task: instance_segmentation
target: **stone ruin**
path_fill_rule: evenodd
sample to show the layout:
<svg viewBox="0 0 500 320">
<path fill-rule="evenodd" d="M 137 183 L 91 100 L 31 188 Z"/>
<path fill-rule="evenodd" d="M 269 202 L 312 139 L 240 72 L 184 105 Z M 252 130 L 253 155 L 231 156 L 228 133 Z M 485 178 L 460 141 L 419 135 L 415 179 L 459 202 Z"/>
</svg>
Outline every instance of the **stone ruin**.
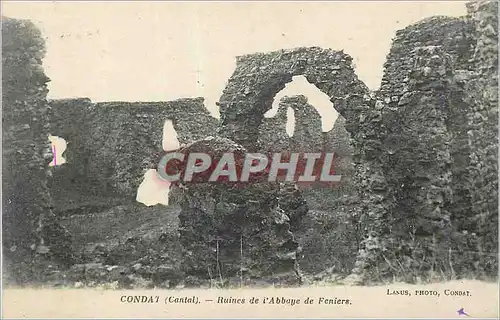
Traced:
<svg viewBox="0 0 500 320">
<path fill-rule="evenodd" d="M 351 64 L 352 58 L 342 51 L 312 47 L 246 55 L 237 58 L 237 65 L 219 101 L 221 120 L 211 117 L 199 98 L 162 102 L 123 102 L 93 103 L 88 99 L 46 100 L 48 80 L 41 67 L 45 47 L 40 33 L 30 21 L 3 19 L 3 215 L 4 231 L 3 246 L 7 269 L 15 264 L 23 270 L 14 277 L 21 278 L 37 265 L 67 267 L 73 263 L 71 236 L 58 222 L 59 215 L 68 212 L 96 210 L 126 202 L 132 203 L 145 171 L 156 166 L 154 154 L 161 152 L 162 125 L 166 119 L 171 119 L 182 143 L 191 148 L 218 153 L 235 149 L 253 152 L 273 150 L 308 151 L 335 151 L 342 155 L 340 170 L 345 170 L 351 190 L 339 203 L 359 218 L 362 236 L 350 279 L 364 283 L 396 278 L 409 282 L 441 272 L 460 278 L 472 275 L 482 279 L 496 276 L 498 264 L 498 27 L 498 2 L 489 0 L 468 3 L 468 15 L 460 18 L 431 17 L 397 32 L 387 59 L 380 89 L 372 92 L 358 79 Z M 216 277 L 222 267 L 228 283 L 264 280 L 278 284 L 292 285 L 301 283 L 296 235 L 308 213 L 308 203 L 318 200 L 291 183 L 260 183 L 244 189 L 210 184 L 185 185 L 180 192 L 179 234 L 184 257 L 181 270 L 188 283 L 197 285 Z M 322 133 L 320 116 L 303 96 L 282 98 L 276 118 L 264 119 L 264 113 L 270 109 L 275 96 L 296 75 L 302 75 L 330 98 L 340 116 L 331 132 Z M 51 157 L 46 137 L 49 133 L 63 137 L 68 141 L 68 165 L 48 168 L 47 164 Z M 285 113 L 288 106 L 296 112 L 295 133 L 291 138 L 285 132 Z"/>
<path fill-rule="evenodd" d="M 70 165 L 54 167 L 51 180 L 58 207 L 67 211 L 81 210 L 93 205 L 112 206 L 119 204 L 135 202 L 136 193 L 146 170 L 155 166 L 155 155 L 162 151 L 163 124 L 167 119 L 171 120 L 178 134 L 179 143 L 186 144 L 216 134 L 217 120 L 211 116 L 204 106 L 202 98 L 190 98 L 166 102 L 123 102 L 93 103 L 88 99 L 73 99 L 49 101 L 51 107 L 50 116 L 50 134 L 65 138 L 69 146 L 64 154 Z"/>
</svg>

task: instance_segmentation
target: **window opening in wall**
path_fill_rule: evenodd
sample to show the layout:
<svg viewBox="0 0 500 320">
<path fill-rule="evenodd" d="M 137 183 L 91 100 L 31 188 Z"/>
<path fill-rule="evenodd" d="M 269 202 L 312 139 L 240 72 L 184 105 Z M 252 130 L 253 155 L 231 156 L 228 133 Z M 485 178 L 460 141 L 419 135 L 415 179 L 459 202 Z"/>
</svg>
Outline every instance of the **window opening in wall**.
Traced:
<svg viewBox="0 0 500 320">
<path fill-rule="evenodd" d="M 159 178 L 156 169 L 150 169 L 145 173 L 144 178 L 138 189 L 136 199 L 137 201 L 146 205 L 147 206 L 153 206 L 158 204 L 167 205 L 169 204 L 170 187 L 170 183 Z M 178 135 L 173 125 L 172 120 L 168 119 L 164 122 L 163 133 L 162 146 L 165 151 L 175 150 L 180 147 L 180 143 L 178 139 Z"/>
<path fill-rule="evenodd" d="M 269 118 L 273 117 L 277 114 L 280 100 L 285 96 L 303 95 L 308 98 L 308 103 L 316 109 L 320 115 L 322 120 L 322 132 L 327 132 L 331 130 L 339 114 L 332 106 L 329 96 L 321 91 L 314 85 L 308 82 L 306 78 L 302 76 L 294 76 L 291 82 L 287 83 L 284 89 L 277 93 L 273 101 L 272 108 L 264 114 L 264 117 Z"/>
<path fill-rule="evenodd" d="M 293 136 L 295 128 L 295 113 L 293 109 L 289 107 L 287 109 L 287 120 L 286 127 L 285 129 L 288 136 L 291 137 Z"/>
<path fill-rule="evenodd" d="M 66 163 L 67 162 L 63 155 L 67 147 L 67 143 L 65 139 L 60 137 L 56 136 L 49 135 L 48 138 L 51 144 L 51 151 L 53 158 L 51 162 L 50 161 L 49 166 L 58 166 Z"/>
</svg>

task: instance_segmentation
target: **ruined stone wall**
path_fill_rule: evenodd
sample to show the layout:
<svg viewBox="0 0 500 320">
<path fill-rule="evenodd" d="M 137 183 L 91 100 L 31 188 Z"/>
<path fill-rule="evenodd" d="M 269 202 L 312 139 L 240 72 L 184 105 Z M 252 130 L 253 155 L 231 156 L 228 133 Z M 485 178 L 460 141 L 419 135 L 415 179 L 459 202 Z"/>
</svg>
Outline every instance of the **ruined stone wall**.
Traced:
<svg viewBox="0 0 500 320">
<path fill-rule="evenodd" d="M 351 136 L 345 128 L 345 124 L 346 120 L 340 115 L 335 122 L 333 127 L 330 131 L 323 133 L 324 150 L 334 152 L 338 157 L 338 161 L 335 162 L 335 166 L 341 174 L 345 175 L 346 179 L 349 179 L 354 173 L 353 158 L 354 150 Z"/>
<path fill-rule="evenodd" d="M 253 54 L 237 57 L 237 65 L 219 101 L 222 125 L 221 134 L 254 150 L 260 148 L 256 143 L 260 126 L 265 112 L 271 109 L 274 96 L 285 87 L 286 83 L 291 82 L 293 76 L 304 75 L 308 81 L 316 86 L 330 97 L 335 107 L 347 120 L 349 131 L 357 131 L 358 125 L 359 109 L 366 104 L 365 97 L 369 92 L 367 88 L 356 76 L 351 66 L 352 58 L 343 52 L 315 47 L 311 48 L 301 48 L 265 53 Z"/>
<path fill-rule="evenodd" d="M 307 96 L 299 95 L 297 96 L 286 96 L 282 98 L 279 104 L 278 111 L 274 117 L 264 118 L 259 129 L 258 143 L 263 150 L 271 151 L 275 152 L 279 151 L 296 152 L 334 152 L 338 157 L 334 164 L 337 173 L 344 175 L 343 185 L 354 175 L 353 156 L 354 150 L 349 132 L 345 128 L 346 119 L 339 115 L 333 127 L 329 132 L 322 132 L 322 120 L 320 114 L 312 105 L 308 104 Z M 295 126 L 293 136 L 289 137 L 286 132 L 287 116 L 287 108 L 293 108 L 295 117 Z"/>
<path fill-rule="evenodd" d="M 257 137 L 262 124 L 266 129 L 268 119 L 262 121 L 264 113 L 271 108 L 274 97 L 295 75 L 304 75 L 308 81 L 330 97 L 333 106 L 345 120 L 345 130 L 351 134 L 352 160 L 355 164 L 356 180 L 356 188 L 363 191 L 366 204 L 358 207 L 364 209 L 384 211 L 382 207 L 374 206 L 372 196 L 379 198 L 372 191 L 374 184 L 370 177 L 383 180 L 380 161 L 378 156 L 383 148 L 378 137 L 381 133 L 378 127 L 379 115 L 373 111 L 374 103 L 367 88 L 356 76 L 351 66 L 352 58 L 341 51 L 311 47 L 248 55 L 237 58 L 237 67 L 224 90 L 219 102 L 221 117 L 221 134 L 240 143 L 251 151 L 263 150 L 267 148 Z M 292 102 L 293 98 L 287 102 L 285 99 L 281 112 L 285 112 L 287 104 L 302 108 L 307 112 L 297 111 L 296 128 L 299 134 L 295 139 L 295 145 L 301 140 L 301 130 L 308 130 L 312 136 L 299 143 L 303 148 L 313 151 L 323 149 L 323 145 L 328 146 L 321 137 L 321 125 L 311 106 L 306 107 L 305 103 Z M 320 140 L 306 147 L 305 140 L 310 141 L 313 134 Z M 278 138 L 283 134 L 282 125 L 276 124 Z M 302 125 L 305 116 L 311 122 L 306 126 Z"/>
<path fill-rule="evenodd" d="M 45 53 L 44 41 L 38 29 L 30 21 L 2 18 L 2 114 L 3 118 L 2 205 L 3 232 L 2 239 L 6 273 L 10 275 L 15 282 L 36 281 L 40 275 L 36 272 L 46 268 L 39 265 L 44 262 L 65 265 L 72 262 L 69 236 L 52 211 L 52 202 L 47 185 L 47 167 L 49 160 L 46 155 L 50 153 L 48 121 L 47 84 L 49 79 L 44 73 L 42 66 L 42 59 Z"/>
<path fill-rule="evenodd" d="M 361 242 L 353 273 L 366 282 L 395 278 L 409 282 L 436 277 L 496 276 L 498 264 L 498 122 L 498 2 L 483 0 L 469 4 L 469 15 L 459 18 L 431 17 L 397 32 L 385 65 L 380 91 L 370 92 L 354 73 L 350 57 L 341 51 L 312 47 L 246 55 L 237 58 L 237 66 L 219 100 L 221 122 L 209 116 L 201 98 L 161 102 L 117 102 L 93 103 L 87 99 L 56 100 L 46 104 L 46 77 L 40 68 L 44 42 L 30 23 L 11 20 L 4 22 L 3 58 L 4 182 L 4 249 L 10 259 L 16 262 L 28 259 L 36 252 L 56 256 L 67 248 L 66 235 L 51 210 L 52 200 L 46 185 L 47 172 L 52 175 L 50 186 L 57 212 L 98 203 L 109 206 L 133 200 L 146 169 L 155 167 L 166 119 L 171 119 L 182 143 L 210 152 L 224 152 L 236 147 L 252 152 L 279 151 L 333 151 L 341 153 L 353 192 L 345 194 L 349 199 L 337 203 L 360 217 L 364 238 Z M 297 269 L 297 243 L 292 233 L 301 227 L 300 217 L 308 213 L 308 205 L 304 200 L 327 198 L 332 194 L 311 196 L 291 183 L 264 183 L 241 189 L 226 185 L 189 185 L 181 191 L 180 232 L 184 258 L 183 266 L 190 283 L 224 276 L 227 282 L 242 277 L 248 281 L 263 278 L 295 284 L 301 281 Z M 264 118 L 278 92 L 297 75 L 302 75 L 330 98 L 340 117 L 331 132 L 321 133 L 320 115 L 301 96 L 283 98 L 275 118 Z M 66 164 L 48 170 L 48 133 L 67 140 Z M 294 137 L 288 137 L 285 130 L 287 107 L 294 108 L 296 121 Z M 55 248 L 53 239 L 62 244 Z"/>
<path fill-rule="evenodd" d="M 259 142 L 263 150 L 306 153 L 317 152 L 332 152 L 338 155 L 334 164 L 335 172 L 342 175 L 342 182 L 333 186 L 319 185 L 299 185 L 294 192 L 291 185 L 287 186 L 291 192 L 284 192 L 282 198 L 284 202 L 291 201 L 290 205 L 283 205 L 291 210 L 288 211 L 291 216 L 303 217 L 307 211 L 307 207 L 311 207 L 329 212 L 332 216 L 337 213 L 340 207 L 347 210 L 351 209 L 352 205 L 357 202 L 356 189 L 353 185 L 354 167 L 352 160 L 353 148 L 351 144 L 350 134 L 345 130 L 345 119 L 340 116 L 335 123 L 333 128 L 327 132 L 322 133 L 322 120 L 318 111 L 310 104 L 304 95 L 282 97 L 278 111 L 275 117 L 264 119 L 259 131 Z M 288 121 L 286 114 L 287 108 L 294 110 L 295 120 L 294 136 L 290 137 L 285 133 L 285 128 Z M 291 229 L 295 231 L 303 227 L 299 219 Z"/>
<path fill-rule="evenodd" d="M 293 50 L 284 50 L 263 54 L 255 54 L 237 58 L 237 67 L 230 79 L 220 99 L 221 128 L 219 134 L 230 139 L 251 152 L 265 152 L 270 147 L 259 143 L 259 135 L 265 112 L 271 109 L 274 97 L 295 75 L 305 75 L 306 79 L 331 97 L 333 103 L 346 118 L 351 130 L 365 132 L 358 124 L 359 113 L 369 99 L 367 87 L 358 80 L 350 65 L 352 59 L 342 52 L 318 48 L 300 48 Z M 292 184 L 285 183 L 281 184 L 266 183 L 241 190 L 233 190 L 222 193 L 219 202 L 229 209 L 232 215 L 247 211 L 252 212 L 243 222 L 245 230 L 259 230 L 249 239 L 261 247 L 268 248 L 267 252 L 257 251 L 259 256 L 265 255 L 268 261 L 254 270 L 255 277 L 284 275 L 286 279 L 296 279 L 297 244 L 289 241 L 289 230 L 297 227 L 294 220 L 307 212 L 300 193 Z M 199 206 L 193 207 L 204 197 L 199 194 L 192 194 L 184 198 L 185 220 L 183 229 L 196 227 L 199 217 Z M 199 230 L 197 234 L 198 240 L 181 232 L 181 241 L 189 240 L 189 248 L 195 246 L 206 247 L 206 240 L 199 238 L 201 235 L 210 236 L 210 230 Z M 284 99 L 279 115 L 283 118 L 288 105 L 302 106 L 300 99 Z M 240 207 L 241 199 L 246 199 L 253 191 L 256 195 L 253 201 L 248 200 L 250 208 L 246 210 Z M 220 221 L 214 225 L 218 228 L 224 227 Z M 207 277 L 198 267 L 200 277 Z M 197 275 L 191 266 L 190 271 L 193 276 Z M 277 204 L 272 198 L 281 199 Z M 224 214 L 213 214 L 217 218 Z M 258 220 L 267 221 L 263 224 Z M 253 207 L 261 208 L 256 211 Z"/>
<path fill-rule="evenodd" d="M 185 144 L 216 134 L 217 120 L 210 115 L 204 106 L 202 98 L 183 99 L 167 102 L 119 102 L 93 103 L 87 99 L 51 100 L 52 113 L 51 133 L 66 139 L 68 145 L 65 155 L 68 163 L 53 168 L 53 176 L 51 184 L 59 208 L 73 208 L 84 207 L 92 203 L 102 203 L 109 206 L 115 205 L 119 202 L 134 202 L 137 190 L 146 171 L 155 166 L 155 155 L 162 151 L 163 128 L 166 120 L 171 119 L 177 133 L 179 142 Z"/>
<path fill-rule="evenodd" d="M 259 129 L 258 139 L 257 141 L 264 151 L 274 151 L 276 152 L 286 150 L 290 150 L 290 138 L 287 134 L 286 130 L 287 118 L 287 106 L 280 103 L 276 115 L 273 117 L 268 118 L 264 118 L 262 124 Z"/>
<path fill-rule="evenodd" d="M 451 232 L 450 205 L 452 201 L 451 176 L 450 165 L 452 161 L 449 148 L 450 135 L 446 126 L 449 104 L 447 93 L 447 79 L 451 77 L 448 56 L 437 46 L 415 47 L 410 58 L 414 63 L 408 83 L 407 103 L 399 105 L 397 121 L 392 124 L 393 135 L 388 137 L 396 151 L 389 164 L 394 167 L 390 171 L 391 192 L 398 202 L 392 213 L 389 247 L 392 257 L 386 257 L 389 261 L 402 265 L 401 270 L 388 272 L 404 275 L 403 269 L 420 270 L 423 276 L 433 276 L 428 274 L 438 270 L 450 274 L 448 257 L 446 254 L 451 247 Z M 414 281 L 415 274 L 407 273 L 407 281 Z"/>
<path fill-rule="evenodd" d="M 320 152 L 324 150 L 321 127 L 322 123 L 321 116 L 313 106 L 309 104 L 307 99 L 305 96 L 299 95 L 300 96 L 287 97 L 283 98 L 280 103 L 290 108 L 294 111 L 295 124 L 293 136 L 291 138 L 291 151 L 300 152 Z"/>
<path fill-rule="evenodd" d="M 369 249 L 362 250 L 358 261 L 370 261 L 371 267 L 364 266 L 366 278 L 397 276 L 411 282 L 416 275 L 403 271 L 417 268 L 424 273 L 434 268 L 444 268 L 446 261 L 436 262 L 450 246 L 450 220 L 451 188 L 450 184 L 451 174 L 450 166 L 452 162 L 449 147 L 451 137 L 447 129 L 449 99 L 447 95 L 447 81 L 451 76 L 452 65 L 458 60 L 446 53 L 462 50 L 467 45 L 463 40 L 463 25 L 461 21 L 447 18 L 433 17 L 398 31 L 385 64 L 384 74 L 380 90 L 376 93 L 377 101 L 375 105 L 381 116 L 381 128 L 385 131 L 381 138 L 381 143 L 387 148 L 381 156 L 383 170 L 385 174 L 387 189 L 383 201 L 388 204 L 388 215 L 378 217 L 365 217 L 365 224 L 372 226 L 380 219 L 379 225 L 376 231 L 377 236 L 370 240 Z M 432 239 L 439 239 L 433 244 Z"/>
<path fill-rule="evenodd" d="M 471 2 L 468 6 L 468 16 L 473 26 L 472 35 L 475 39 L 470 66 L 471 74 L 465 85 L 466 100 L 470 105 L 471 109 L 467 116 L 469 128 L 467 132 L 471 151 L 469 158 L 470 193 L 472 205 L 472 213 L 468 215 L 466 231 L 473 233 L 469 239 L 468 251 L 476 253 L 475 260 L 475 271 L 488 277 L 496 277 L 498 270 L 498 111 L 498 1 L 483 1 Z"/>
<path fill-rule="evenodd" d="M 498 91 L 495 80 L 476 87 L 472 79 L 495 79 L 497 70 L 491 67 L 484 69 L 486 59 L 471 64 L 477 41 L 484 37 L 482 33 L 487 29 L 490 58 L 491 66 L 496 65 L 495 40 L 496 24 L 493 19 L 490 26 L 484 17 L 493 16 L 490 2 L 490 13 L 474 14 L 482 17 L 481 22 L 475 22 L 469 17 L 456 18 L 432 17 L 398 31 L 386 63 L 381 88 L 377 93 L 377 107 L 382 111 L 383 123 L 388 130 L 382 142 L 389 148 L 383 162 L 389 188 L 386 198 L 393 197 L 395 206 L 390 210 L 391 214 L 381 218 L 382 222 L 378 241 L 372 242 L 372 248 L 383 248 L 391 253 L 383 255 L 374 249 L 371 261 L 377 265 L 377 273 L 366 278 L 395 274 L 410 282 L 420 276 L 433 278 L 437 271 L 454 276 L 481 276 L 481 269 L 496 270 L 496 262 L 486 258 L 489 250 L 495 251 L 495 241 L 485 241 L 493 245 L 487 250 L 478 250 L 478 238 L 496 237 L 497 223 L 491 224 L 492 228 L 472 223 L 470 217 L 480 215 L 475 209 L 477 203 L 486 203 L 473 198 L 479 184 L 483 191 L 496 199 L 497 179 L 488 177 L 497 176 L 496 159 L 497 132 L 496 99 L 489 100 L 488 116 L 477 116 L 479 109 L 474 97 L 484 97 L 485 92 Z M 470 184 L 474 179 L 473 163 L 478 150 L 490 150 L 491 154 L 475 166 L 485 168 L 477 177 L 476 185 Z M 471 118 L 475 118 L 482 137 L 471 143 Z M 491 200 L 490 210 L 483 211 L 493 222 L 498 216 L 497 201 Z M 367 260 L 366 251 L 360 253 L 359 261 Z M 419 275 L 403 271 L 419 269 Z M 479 32 L 473 25 L 482 25 Z M 493 159 L 488 164 L 486 158 Z"/>
<path fill-rule="evenodd" d="M 345 129 L 351 134 L 355 169 L 353 182 L 359 196 L 353 216 L 363 211 L 366 218 L 366 238 L 361 249 L 357 270 L 370 269 L 380 257 L 381 249 L 386 245 L 379 246 L 377 242 L 384 241 L 381 235 L 387 234 L 389 210 L 393 207 L 392 198 L 387 196 L 388 191 L 383 169 L 384 155 L 388 148 L 381 143 L 386 130 L 381 124 L 381 110 L 377 109 L 376 101 L 367 88 L 356 76 L 351 66 L 352 58 L 340 51 L 317 48 L 299 48 L 291 50 L 284 50 L 262 54 L 247 55 L 237 59 L 237 66 L 226 87 L 220 100 L 221 126 L 221 134 L 241 144 L 251 151 L 262 150 L 263 146 L 256 143 L 256 138 L 264 113 L 271 108 L 273 98 L 295 75 L 304 75 L 308 81 L 330 97 L 333 106 L 346 121 Z"/>
<path fill-rule="evenodd" d="M 473 39 L 470 34 L 471 25 L 466 18 L 431 17 L 397 32 L 396 36 L 386 62 L 381 88 L 377 95 L 390 109 L 396 109 L 400 117 L 406 117 L 406 110 L 414 107 L 410 103 L 413 94 L 409 88 L 410 78 L 414 77 L 413 72 L 415 60 L 410 58 L 418 47 L 438 46 L 446 53 L 448 68 L 453 70 L 453 75 L 448 75 L 447 92 L 443 100 L 447 101 L 446 139 L 450 149 L 452 160 L 449 164 L 452 174 L 453 201 L 450 205 L 451 211 L 456 212 L 469 209 L 470 205 L 466 189 L 467 159 L 470 152 L 466 140 L 465 118 L 470 106 L 462 102 L 465 97 L 464 89 L 457 87 L 456 81 L 457 75 L 469 68 L 470 49 L 472 45 Z M 394 124 L 389 130 L 390 135 L 396 140 L 402 128 L 397 126 L 399 120 L 395 119 Z M 387 142 L 398 146 L 398 141 L 394 141 L 388 138 Z M 407 148 L 408 153 L 411 153 L 411 149 Z M 394 186 L 398 184 L 393 181 Z"/>
<path fill-rule="evenodd" d="M 49 168 L 52 174 L 49 180 L 49 186 L 51 194 L 54 200 L 54 209 L 57 213 L 69 209 L 76 210 L 78 207 L 85 211 L 92 202 L 96 205 L 95 201 L 101 193 L 99 186 L 94 185 L 97 179 L 93 178 L 89 169 L 89 165 L 93 151 L 89 142 L 89 134 L 91 131 L 92 121 L 92 115 L 91 110 L 93 105 L 90 99 L 63 99 L 49 101 L 50 107 L 50 116 L 49 129 L 51 134 L 65 139 L 67 143 L 67 147 L 62 156 L 66 159 L 67 163 Z M 61 150 L 56 150 L 56 152 L 61 152 Z"/>
<path fill-rule="evenodd" d="M 179 232 L 183 253 L 182 271 L 185 276 L 186 286 L 196 286 L 208 284 L 212 286 L 223 286 L 240 284 L 249 285 L 261 281 L 278 285 L 292 285 L 299 284 L 301 279 L 297 269 L 297 258 L 296 253 L 298 245 L 290 231 L 289 216 L 279 203 L 281 189 L 277 182 L 248 183 L 226 182 L 212 183 L 200 182 L 182 182 L 181 209 L 179 216 Z M 224 153 L 231 152 L 236 157 L 236 162 L 243 161 L 246 150 L 241 146 L 226 138 L 215 137 L 199 140 L 179 150 L 185 154 L 202 152 L 210 155 L 213 161 L 219 161 Z"/>
<path fill-rule="evenodd" d="M 258 143 L 263 150 L 276 151 L 307 152 L 319 152 L 323 150 L 323 139 L 321 131 L 321 117 L 315 108 L 309 104 L 307 98 L 301 94 L 297 96 L 286 96 L 281 99 L 278 106 L 278 111 L 274 117 L 264 118 L 259 129 Z M 287 117 L 287 111 L 290 107 L 294 112 L 294 131 L 291 137 L 286 133 L 286 126 L 289 121 Z"/>
</svg>

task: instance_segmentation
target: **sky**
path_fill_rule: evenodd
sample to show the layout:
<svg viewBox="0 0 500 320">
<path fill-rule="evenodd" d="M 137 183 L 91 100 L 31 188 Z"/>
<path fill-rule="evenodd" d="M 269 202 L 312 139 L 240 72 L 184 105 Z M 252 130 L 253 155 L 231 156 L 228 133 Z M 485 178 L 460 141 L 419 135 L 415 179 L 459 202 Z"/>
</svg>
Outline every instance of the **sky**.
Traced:
<svg viewBox="0 0 500 320">
<path fill-rule="evenodd" d="M 49 98 L 87 97 L 95 101 L 163 101 L 186 97 L 205 97 L 206 108 L 218 116 L 217 102 L 235 66 L 235 57 L 244 54 L 305 46 L 316 46 L 344 51 L 353 57 L 357 75 L 370 89 L 377 89 L 380 83 L 383 64 L 396 30 L 433 15 L 461 16 L 465 14 L 465 1 L 409 1 L 385 2 L 381 1 L 349 2 L 164 2 L 157 1 L 113 2 L 16 2 L 3 1 L 3 16 L 31 19 L 40 27 L 47 41 L 47 51 L 44 66 L 47 75 L 51 78 Z M 313 102 L 323 103 L 316 88 L 298 82 L 286 88 L 292 94 L 304 93 Z"/>
<path fill-rule="evenodd" d="M 108 101 L 165 101 L 189 97 L 205 97 L 205 107 L 215 116 L 219 116 L 216 104 L 235 67 L 236 56 L 252 53 L 306 46 L 315 46 L 343 51 L 352 57 L 358 77 L 373 91 L 379 87 L 385 59 L 396 31 L 424 18 L 437 15 L 461 16 L 466 14 L 465 2 L 457 1 L 337 2 L 160 2 L 139 1 L 133 2 L 16 2 L 2 1 L 2 15 L 14 18 L 30 19 L 40 28 L 46 40 L 47 52 L 43 63 L 46 74 L 51 78 L 48 99 L 86 97 L 95 102 Z M 298 76 L 277 95 L 267 117 L 274 117 L 280 98 L 286 95 L 304 94 L 322 117 L 324 131 L 330 130 L 338 116 L 327 96 L 306 81 L 304 77 Z M 147 205 L 168 204 L 169 187 L 161 184 L 153 171 L 148 171 L 137 195 L 137 200 Z M 178 145 L 175 131 L 167 120 L 164 128 L 163 145 Z M 63 164 L 66 142 L 58 137 L 51 137 L 58 150 L 57 165 Z M 288 113 L 287 134 L 293 135 L 293 112 L 290 108 Z"/>
</svg>

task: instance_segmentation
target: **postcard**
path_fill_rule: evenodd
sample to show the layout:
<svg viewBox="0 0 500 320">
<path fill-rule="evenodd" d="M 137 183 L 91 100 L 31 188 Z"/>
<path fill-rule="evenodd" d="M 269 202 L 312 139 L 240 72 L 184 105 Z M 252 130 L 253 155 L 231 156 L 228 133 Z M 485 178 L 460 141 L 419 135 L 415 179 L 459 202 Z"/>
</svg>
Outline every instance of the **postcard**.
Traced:
<svg viewBox="0 0 500 320">
<path fill-rule="evenodd" d="M 498 1 L 489 0 L 457 1 L 4 1 L 2 13 L 2 317 L 6 319 L 33 318 L 247 318 L 498 318 Z"/>
</svg>

